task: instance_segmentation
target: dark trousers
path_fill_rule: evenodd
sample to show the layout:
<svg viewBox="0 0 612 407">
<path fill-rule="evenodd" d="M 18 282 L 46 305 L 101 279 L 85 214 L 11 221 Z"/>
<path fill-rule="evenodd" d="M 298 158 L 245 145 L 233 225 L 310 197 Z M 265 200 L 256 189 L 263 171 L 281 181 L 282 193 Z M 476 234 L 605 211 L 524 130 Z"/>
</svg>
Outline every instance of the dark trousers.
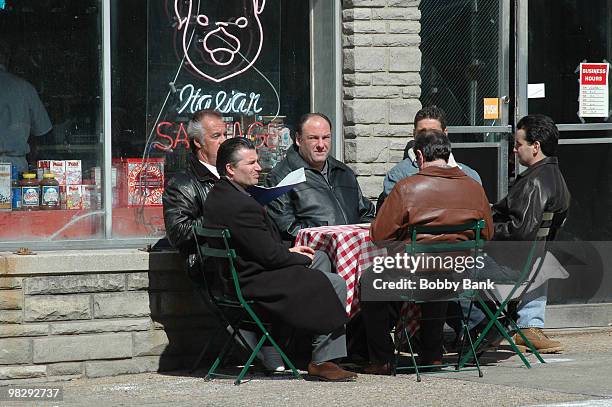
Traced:
<svg viewBox="0 0 612 407">
<path fill-rule="evenodd" d="M 376 363 L 392 362 L 394 358 L 394 345 L 389 333 L 398 320 L 402 302 L 377 302 L 365 301 L 360 303 L 365 327 L 370 361 Z M 443 328 L 447 310 L 448 302 L 430 302 L 420 304 L 422 318 L 420 323 L 421 341 L 420 356 L 425 363 L 442 359 Z"/>
</svg>

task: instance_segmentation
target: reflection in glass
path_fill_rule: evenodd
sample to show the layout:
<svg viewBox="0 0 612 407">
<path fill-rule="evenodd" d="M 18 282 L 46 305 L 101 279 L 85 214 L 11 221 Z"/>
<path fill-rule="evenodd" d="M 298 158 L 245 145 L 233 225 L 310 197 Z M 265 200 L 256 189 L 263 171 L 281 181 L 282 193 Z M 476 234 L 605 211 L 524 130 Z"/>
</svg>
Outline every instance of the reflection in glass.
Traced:
<svg viewBox="0 0 612 407">
<path fill-rule="evenodd" d="M 0 212 L 0 241 L 53 241 L 67 239 L 103 238 L 103 203 L 101 199 L 101 105 L 100 54 L 98 50 L 101 39 L 100 20 L 100 2 L 96 0 L 57 0 L 51 3 L 32 0 L 8 2 L 6 9 L 0 13 L 0 38 L 10 44 L 10 54 L 6 69 L 31 83 L 39 94 L 53 126 L 52 131 L 39 137 L 31 137 L 30 152 L 27 157 L 27 168 L 37 176 L 30 183 L 35 187 L 36 179 L 44 179 L 44 173 L 53 173 L 53 179 L 49 175 L 40 187 L 39 201 L 49 210 L 20 211 L 15 209 Z M 57 196 L 60 201 L 60 205 L 50 204 Z M 59 196 L 53 188 L 55 183 L 59 184 Z M 0 83 L 0 94 L 5 90 Z M 13 197 L 18 193 L 13 189 Z"/>
<path fill-rule="evenodd" d="M 284 0 L 270 0 L 263 2 L 233 2 L 214 0 L 199 3 L 199 9 L 185 7 L 188 2 L 177 0 L 143 2 L 139 0 L 111 0 L 112 15 L 111 24 L 113 74 L 113 120 L 112 139 L 113 165 L 116 172 L 116 196 L 113 212 L 113 237 L 160 237 L 165 235 L 161 203 L 154 200 L 164 183 L 176 173 L 184 170 L 190 150 L 186 132 L 186 123 L 194 111 L 210 108 L 221 112 L 227 125 L 228 137 L 239 136 L 251 137 L 257 146 L 264 174 L 283 158 L 284 150 L 291 142 L 289 127 L 304 113 L 308 111 L 310 103 L 309 65 L 309 3 Z M 162 177 L 153 176 L 161 168 Z"/>
<path fill-rule="evenodd" d="M 528 46 L 529 70 L 529 83 L 541 83 L 545 85 L 545 98 L 528 99 L 528 112 L 545 114 L 551 117 L 558 123 L 581 123 L 578 113 L 578 93 L 579 89 L 577 68 L 581 62 L 598 62 L 609 61 L 612 56 L 612 22 L 610 15 L 612 8 L 612 0 L 591 0 L 587 2 L 579 0 L 537 0 L 528 2 L 529 22 L 529 42 Z M 607 122 L 609 118 L 584 118 L 585 122 Z"/>
<path fill-rule="evenodd" d="M 419 6 L 421 13 L 420 49 L 422 54 L 421 73 L 421 102 L 424 106 L 436 105 L 446 110 L 448 126 L 481 125 L 499 125 L 497 120 L 483 120 L 483 98 L 491 98 L 500 97 L 498 89 L 498 72 L 500 1 L 468 0 L 422 0 Z"/>
</svg>

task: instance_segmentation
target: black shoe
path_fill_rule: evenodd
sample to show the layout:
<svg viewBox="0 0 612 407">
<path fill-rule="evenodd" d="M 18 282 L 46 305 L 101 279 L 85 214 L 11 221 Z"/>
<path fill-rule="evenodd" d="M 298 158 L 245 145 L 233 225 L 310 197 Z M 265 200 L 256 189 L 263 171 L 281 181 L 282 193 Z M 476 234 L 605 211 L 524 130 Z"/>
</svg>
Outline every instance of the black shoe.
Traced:
<svg viewBox="0 0 612 407">
<path fill-rule="evenodd" d="M 476 350 L 477 357 L 479 357 L 485 352 L 489 350 L 497 349 L 497 348 L 504 338 L 496 326 L 492 326 L 489 330 L 484 337 Z M 482 333 L 487 325 L 488 321 L 483 321 L 475 327 L 470 330 L 469 334 L 471 338 L 473 343 L 475 343 Z"/>
</svg>

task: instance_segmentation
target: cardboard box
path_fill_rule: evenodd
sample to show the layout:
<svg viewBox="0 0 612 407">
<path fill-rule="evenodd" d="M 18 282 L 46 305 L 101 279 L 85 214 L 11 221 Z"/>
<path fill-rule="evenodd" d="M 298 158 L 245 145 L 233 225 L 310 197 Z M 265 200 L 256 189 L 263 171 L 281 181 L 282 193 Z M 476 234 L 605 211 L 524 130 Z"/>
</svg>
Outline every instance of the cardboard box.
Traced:
<svg viewBox="0 0 612 407">
<path fill-rule="evenodd" d="M 143 164 L 143 160 L 139 158 L 127 158 L 125 159 L 113 160 L 113 164 L 118 167 L 117 178 L 118 202 L 118 207 L 162 206 L 162 196 L 164 188 L 164 158 L 148 158 Z"/>
<path fill-rule="evenodd" d="M 81 187 L 82 205 L 82 209 L 89 209 L 94 210 L 101 209 L 101 206 L 98 197 L 99 194 L 97 186 L 92 184 L 82 184 Z"/>
<path fill-rule="evenodd" d="M 12 207 L 12 188 L 11 190 L 12 182 L 11 175 L 12 167 L 12 163 L 0 163 L 0 210 L 6 210 L 10 211 Z"/>
<path fill-rule="evenodd" d="M 72 210 L 83 209 L 82 194 L 82 185 L 66 185 L 66 209 Z"/>
<path fill-rule="evenodd" d="M 65 161 L 61 160 L 39 160 L 37 163 L 37 178 L 42 180 L 44 172 L 52 172 L 60 185 L 66 185 L 66 178 Z"/>
<path fill-rule="evenodd" d="M 82 185 L 82 173 L 81 160 L 65 160 L 65 181 L 66 185 Z"/>
</svg>

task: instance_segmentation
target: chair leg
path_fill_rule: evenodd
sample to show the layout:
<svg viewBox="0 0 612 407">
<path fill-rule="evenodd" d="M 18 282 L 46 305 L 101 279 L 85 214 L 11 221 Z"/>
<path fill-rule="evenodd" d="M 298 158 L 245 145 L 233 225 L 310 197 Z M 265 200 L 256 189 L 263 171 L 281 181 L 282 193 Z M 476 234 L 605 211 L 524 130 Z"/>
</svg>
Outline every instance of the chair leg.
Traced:
<svg viewBox="0 0 612 407">
<path fill-rule="evenodd" d="M 482 342 L 485 336 L 494 325 L 496 321 L 499 325 L 497 319 L 501 313 L 501 308 L 497 309 L 495 314 L 492 313 L 490 309 L 482 299 L 478 297 L 478 301 L 486 315 L 489 321 L 473 345 L 474 349 L 478 349 L 478 347 Z M 467 353 L 459 363 L 459 368 L 463 368 L 465 366 L 472 356 L 470 353 Z M 504 335 L 505 331 L 503 328 L 499 331 Z M 475 357 L 477 355 L 472 355 Z"/>
<path fill-rule="evenodd" d="M 523 354 L 516 346 L 514 342 L 505 329 L 499 322 L 497 318 L 501 315 L 503 308 L 499 307 L 494 315 L 490 309 L 480 298 L 479 302 L 485 313 L 489 319 L 489 322 L 479 336 L 474 346 L 476 350 L 487 333 L 491 329 L 495 326 L 502 335 L 508 342 L 513 350 L 521 359 L 527 368 L 531 368 L 530 364 Z M 463 359 L 460 363 L 460 367 L 463 367 L 470 359 L 471 355 L 464 355 Z M 502 306 L 506 305 L 502 303 Z"/>
<path fill-rule="evenodd" d="M 273 346 L 279 353 L 282 359 L 289 367 L 292 371 L 293 374 L 296 379 L 300 379 L 301 377 L 299 373 L 293 364 L 282 350 L 275 340 L 272 338 L 267 331 L 264 332 L 264 336 L 270 341 Z"/>
<path fill-rule="evenodd" d="M 411 337 L 407 331 L 406 325 L 404 325 L 403 331 L 406 336 L 409 349 L 411 355 L 411 359 L 414 367 L 417 380 L 417 382 L 421 382 L 421 376 L 418 367 L 418 365 L 415 358 L 413 348 L 411 342 Z"/>
<path fill-rule="evenodd" d="M 228 350 L 233 346 L 235 335 L 238 330 L 235 329 L 233 334 L 229 337 L 223 347 L 221 352 L 216 359 L 205 377 L 205 380 L 211 380 L 214 373 L 216 369 L 223 359 Z"/>
<path fill-rule="evenodd" d="M 251 354 L 234 383 L 235 385 L 239 385 L 249 369 L 251 364 L 262 346 L 266 339 L 266 335 L 263 335 L 262 337 Z"/>
<path fill-rule="evenodd" d="M 216 338 L 217 338 L 219 334 L 223 329 L 223 327 L 219 327 L 215 332 L 212 337 L 208 340 L 206 344 L 198 356 L 190 371 L 189 372 L 190 374 L 195 372 L 198 368 L 211 343 L 213 343 Z"/>
<path fill-rule="evenodd" d="M 469 343 L 470 343 L 470 348 L 477 368 L 478 374 L 482 379 L 483 375 L 480 365 L 477 353 L 476 354 L 476 349 L 472 340 L 467 324 L 464 323 L 464 330 L 466 330 Z M 461 352 L 463 348 L 463 343 L 462 345 Z M 459 357 L 458 360 L 460 359 Z"/>
</svg>

